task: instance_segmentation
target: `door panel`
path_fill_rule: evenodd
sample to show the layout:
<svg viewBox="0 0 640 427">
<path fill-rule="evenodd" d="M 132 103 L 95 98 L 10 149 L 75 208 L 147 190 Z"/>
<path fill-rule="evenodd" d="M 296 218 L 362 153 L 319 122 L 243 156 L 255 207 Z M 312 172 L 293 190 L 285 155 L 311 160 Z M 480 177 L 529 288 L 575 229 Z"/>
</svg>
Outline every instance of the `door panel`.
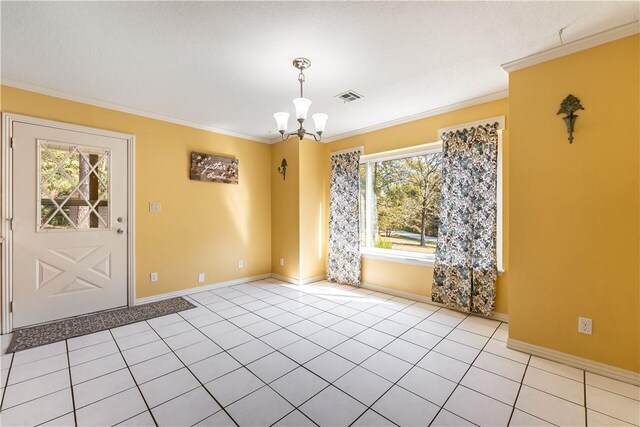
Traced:
<svg viewBox="0 0 640 427">
<path fill-rule="evenodd" d="M 43 126 L 15 122 L 13 129 L 13 327 L 20 327 L 126 305 L 127 301 L 127 140 Z"/>
</svg>

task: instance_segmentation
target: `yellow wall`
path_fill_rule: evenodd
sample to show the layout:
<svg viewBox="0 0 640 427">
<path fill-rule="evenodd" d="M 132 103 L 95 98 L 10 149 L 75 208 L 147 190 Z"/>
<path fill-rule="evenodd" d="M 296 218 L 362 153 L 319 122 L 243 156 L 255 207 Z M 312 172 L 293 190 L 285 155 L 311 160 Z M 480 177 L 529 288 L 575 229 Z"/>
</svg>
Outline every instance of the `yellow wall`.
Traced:
<svg viewBox="0 0 640 427">
<path fill-rule="evenodd" d="M 0 108 L 5 111 L 132 134 L 136 135 L 136 296 L 139 298 L 198 286 L 197 275 L 204 271 L 207 284 L 271 272 L 271 149 L 269 145 L 143 117 L 2 86 Z M 239 185 L 199 182 L 189 180 L 190 151 L 198 151 L 235 157 L 239 159 Z M 151 200 L 162 203 L 162 213 L 149 213 L 148 204 Z M 159 281 L 152 285 L 149 280 L 149 273 L 158 271 Z M 243 259 L 245 264 L 243 270 L 237 267 L 238 259 Z"/>
<path fill-rule="evenodd" d="M 510 284 L 509 305 L 511 338 L 583 357 L 632 371 L 640 371 L 639 192 L 639 39 L 636 35 L 514 72 L 510 74 L 510 196 Z M 569 145 L 564 122 L 556 113 L 562 100 L 570 93 L 578 97 L 586 110 L 578 112 L 574 143 Z M 578 316 L 593 318 L 593 336 L 577 333 Z"/>
<path fill-rule="evenodd" d="M 507 118 L 503 139 L 503 266 L 506 271 L 498 278 L 496 312 L 509 313 L 511 338 L 635 371 L 640 371 L 640 234 L 639 37 L 634 36 L 511 73 L 509 99 L 495 101 L 324 144 L 292 139 L 272 146 L 2 86 L 1 110 L 123 132 L 136 135 L 137 297 L 142 297 L 197 286 L 197 273 L 205 271 L 209 283 L 272 272 L 293 278 L 307 278 L 325 274 L 330 152 L 363 145 L 366 155 L 436 141 L 439 128 L 501 115 Z M 363 260 L 362 281 L 424 296 L 430 296 L 433 268 L 367 258 Z M 239 186 L 189 181 L 188 176 L 189 154 L 192 150 L 235 156 L 240 159 L 240 182 Z M 563 121 L 556 113 L 560 102 L 569 92 L 579 97 L 587 110 L 579 112 L 574 144 L 568 145 Z M 588 336 L 577 334 L 577 316 L 593 318 L 594 335 Z M 161 201 L 163 213 L 148 213 L 148 201 Z M 285 181 L 277 169 L 283 157 L 289 162 Z M 159 272 L 159 283 L 149 284 L 150 271 Z M 245 260 L 245 269 L 237 269 L 237 259 Z M 280 267 L 279 258 L 285 257 L 285 267 Z"/>
<path fill-rule="evenodd" d="M 312 140 L 306 139 L 299 142 L 300 156 L 299 162 L 300 174 L 300 229 L 299 233 L 300 239 L 300 279 L 316 278 L 325 275 L 326 267 L 326 242 L 327 238 L 325 224 L 329 220 L 326 216 L 326 202 L 328 183 L 324 159 L 326 155 L 326 145 L 318 143 Z"/>
<path fill-rule="evenodd" d="M 289 140 L 271 145 L 271 195 L 272 199 L 271 208 L 271 241 L 272 271 L 277 274 L 296 279 L 300 277 L 299 207 L 300 163 L 299 143 L 297 138 L 290 138 Z M 281 163 L 283 158 L 287 160 L 286 180 L 277 170 Z M 280 266 L 279 259 L 284 257 L 284 266 Z"/>
<path fill-rule="evenodd" d="M 330 164 L 330 152 L 337 151 L 353 147 L 363 146 L 366 155 L 438 141 L 437 129 L 502 115 L 508 116 L 508 99 L 503 99 L 426 118 L 344 139 L 329 144 L 325 161 L 326 165 Z M 383 260 L 363 258 L 362 269 L 362 278 L 363 282 L 430 297 L 433 271 L 433 267 L 405 264 Z M 506 128 L 503 132 L 503 251 L 503 267 L 505 271 L 497 280 L 496 313 L 508 313 L 507 304 L 509 277 L 509 217 L 509 180 L 506 172 L 509 164 L 509 121 L 507 116 Z M 325 166 L 327 171 L 331 166 Z"/>
<path fill-rule="evenodd" d="M 286 141 L 272 145 L 272 267 L 274 273 L 293 279 L 309 279 L 325 276 L 326 254 L 326 205 L 327 185 L 325 165 L 326 146 L 309 139 L 290 138 Z M 281 162 L 284 157 L 288 161 L 286 180 L 276 171 Z M 285 266 L 280 266 L 279 261 L 281 257 L 285 257 Z"/>
</svg>

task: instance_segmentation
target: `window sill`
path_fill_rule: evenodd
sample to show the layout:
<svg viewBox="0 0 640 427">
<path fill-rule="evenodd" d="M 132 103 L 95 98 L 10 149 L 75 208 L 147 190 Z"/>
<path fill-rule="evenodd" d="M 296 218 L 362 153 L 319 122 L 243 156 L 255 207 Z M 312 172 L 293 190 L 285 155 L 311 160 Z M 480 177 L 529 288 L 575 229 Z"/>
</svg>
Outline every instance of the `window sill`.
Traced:
<svg viewBox="0 0 640 427">
<path fill-rule="evenodd" d="M 361 257 L 369 259 L 374 259 L 399 263 L 414 265 L 417 265 L 433 267 L 434 265 L 435 259 L 433 258 L 428 259 L 408 256 L 403 254 L 393 254 L 370 251 L 361 250 Z M 497 276 L 502 276 L 505 270 L 501 269 L 498 269 Z"/>
<path fill-rule="evenodd" d="M 371 259 L 375 259 L 406 264 L 428 266 L 434 266 L 434 258 L 428 259 L 408 256 L 403 254 L 392 254 L 369 251 L 361 251 L 361 256 L 365 258 Z"/>
</svg>

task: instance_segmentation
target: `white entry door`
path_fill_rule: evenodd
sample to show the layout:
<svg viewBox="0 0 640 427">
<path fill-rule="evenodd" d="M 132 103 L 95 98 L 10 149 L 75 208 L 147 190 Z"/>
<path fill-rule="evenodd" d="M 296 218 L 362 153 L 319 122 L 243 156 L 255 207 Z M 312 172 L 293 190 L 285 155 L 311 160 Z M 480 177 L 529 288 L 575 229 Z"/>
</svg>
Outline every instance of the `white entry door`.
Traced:
<svg viewBox="0 0 640 427">
<path fill-rule="evenodd" d="M 60 128 L 13 122 L 12 200 L 13 212 L 12 236 L 13 246 L 12 286 L 13 292 L 13 328 L 20 327 L 127 305 L 127 211 L 127 140 Z"/>
</svg>

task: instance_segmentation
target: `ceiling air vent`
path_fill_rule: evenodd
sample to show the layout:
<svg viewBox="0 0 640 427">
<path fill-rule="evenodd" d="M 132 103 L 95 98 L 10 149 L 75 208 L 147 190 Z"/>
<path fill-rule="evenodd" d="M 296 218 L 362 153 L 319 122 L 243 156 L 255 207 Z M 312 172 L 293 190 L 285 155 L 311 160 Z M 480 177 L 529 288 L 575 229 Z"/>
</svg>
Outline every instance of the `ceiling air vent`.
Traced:
<svg viewBox="0 0 640 427">
<path fill-rule="evenodd" d="M 355 92 L 355 91 L 350 90 L 343 93 L 336 95 L 335 97 L 341 100 L 346 103 L 358 100 L 359 99 L 363 98 L 363 96 Z"/>
</svg>

